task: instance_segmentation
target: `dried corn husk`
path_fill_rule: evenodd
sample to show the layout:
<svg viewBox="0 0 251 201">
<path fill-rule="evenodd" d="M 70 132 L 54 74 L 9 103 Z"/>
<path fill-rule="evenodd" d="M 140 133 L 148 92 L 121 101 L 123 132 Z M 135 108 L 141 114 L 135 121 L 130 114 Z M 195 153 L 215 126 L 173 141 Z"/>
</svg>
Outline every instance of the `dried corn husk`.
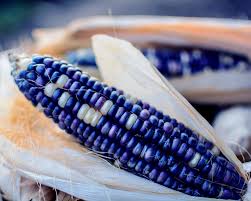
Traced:
<svg viewBox="0 0 251 201">
<path fill-rule="evenodd" d="M 213 125 L 216 131 L 216 133 L 224 139 L 238 157 L 244 161 L 250 161 L 251 159 L 251 117 L 250 119 L 251 113 L 251 107 L 246 106 L 237 106 L 224 110 L 217 115 L 215 121 L 214 119 Z"/>
<path fill-rule="evenodd" d="M 194 47 L 205 48 L 228 51 L 245 55 L 250 57 L 251 43 L 250 39 L 251 31 L 251 24 L 249 21 L 239 20 L 239 21 L 202 18 L 168 17 L 146 16 L 114 16 L 112 17 L 104 16 L 80 19 L 73 22 L 64 28 L 42 29 L 35 30 L 33 34 L 35 41 L 34 49 L 39 52 L 55 55 L 61 55 L 70 50 L 85 47 L 90 47 L 90 37 L 94 34 L 109 34 L 116 37 L 128 40 L 138 47 L 157 47 L 161 46 L 182 47 Z M 217 103 L 225 104 L 226 103 L 251 103 L 251 85 L 250 81 L 251 75 L 251 71 L 244 71 L 240 68 L 226 71 L 205 71 L 201 73 L 180 78 L 169 79 L 175 88 L 187 98 L 194 102 Z"/>
<path fill-rule="evenodd" d="M 210 201 L 215 199 L 193 197 L 177 192 L 136 176 L 112 166 L 102 159 L 77 144 L 71 136 L 67 136 L 64 132 L 60 130 L 49 120 L 42 115 L 26 101 L 24 97 L 20 96 L 13 84 L 7 67 L 1 73 L 1 93 L 2 101 L 0 107 L 2 112 L 0 118 L 2 123 L 0 126 L 0 156 L 4 159 L 3 164 L 12 172 L 22 177 L 59 190 L 67 193 L 80 199 L 91 200 L 140 200 L 144 201 L 167 200 L 193 200 Z M 128 92 L 139 97 L 160 108 L 165 112 L 174 116 L 196 130 L 215 142 L 231 161 L 233 161 L 241 174 L 246 174 L 241 165 L 232 152 L 213 136 L 213 130 L 191 107 L 182 96 L 177 93 L 175 89 L 171 87 L 167 81 L 163 79 L 142 55 L 134 47 L 123 41 L 104 36 L 98 36 L 94 38 L 94 48 L 103 71 L 112 73 L 104 78 L 106 81 L 113 84 L 119 88 L 123 84 L 122 89 L 128 89 Z M 108 64 L 118 64 L 117 70 L 113 72 Z M 154 96 L 154 91 L 158 92 L 164 100 L 160 101 L 158 96 Z M 1 61 L 2 66 L 9 67 L 3 61 L 4 57 Z M 139 70 L 143 65 L 145 69 L 143 72 Z M 135 81 L 135 71 L 139 73 Z M 107 49 L 105 54 L 99 50 Z M 121 82 L 118 82 L 117 76 L 121 78 Z M 15 200 L 21 200 L 20 196 Z M 150 89 L 153 93 L 145 90 Z M 142 86 L 146 87 L 142 91 Z M 201 127 L 198 122 L 202 123 Z M 109 76 L 113 75 L 113 79 Z M 176 108 L 174 111 L 172 107 Z"/>
</svg>

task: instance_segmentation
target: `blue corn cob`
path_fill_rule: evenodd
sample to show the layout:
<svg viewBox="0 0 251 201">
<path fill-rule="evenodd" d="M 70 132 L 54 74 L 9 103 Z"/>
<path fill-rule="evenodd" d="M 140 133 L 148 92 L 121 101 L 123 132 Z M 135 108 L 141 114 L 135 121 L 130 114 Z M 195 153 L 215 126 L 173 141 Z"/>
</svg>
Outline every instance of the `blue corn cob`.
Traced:
<svg viewBox="0 0 251 201">
<path fill-rule="evenodd" d="M 235 169 L 233 164 L 222 154 L 216 146 L 190 129 L 185 125 L 158 110 L 154 107 L 140 100 L 126 94 L 122 91 L 103 83 L 65 62 L 48 57 L 40 56 L 34 56 L 26 66 L 26 69 L 20 71 L 14 70 L 13 75 L 16 83 L 20 90 L 33 105 L 39 108 L 61 128 L 78 139 L 81 144 L 91 150 L 98 153 L 110 162 L 134 174 L 148 179 L 172 189 L 194 196 L 208 197 L 226 199 L 239 199 L 246 193 L 247 185 L 244 180 Z"/>
<path fill-rule="evenodd" d="M 251 66 L 249 60 L 245 57 L 237 54 L 233 54 L 229 53 L 210 50 L 186 49 L 174 49 L 162 48 L 158 49 L 150 48 L 140 50 L 144 55 L 152 62 L 163 75 L 169 78 L 172 77 L 180 77 L 184 75 L 192 75 L 206 70 L 210 70 L 214 71 L 221 70 L 238 69 L 243 71 L 247 70 L 251 70 Z M 95 57 L 91 49 L 81 49 L 73 51 L 66 53 L 66 58 L 70 63 L 75 64 L 81 66 L 89 66 L 96 67 Z"/>
</svg>

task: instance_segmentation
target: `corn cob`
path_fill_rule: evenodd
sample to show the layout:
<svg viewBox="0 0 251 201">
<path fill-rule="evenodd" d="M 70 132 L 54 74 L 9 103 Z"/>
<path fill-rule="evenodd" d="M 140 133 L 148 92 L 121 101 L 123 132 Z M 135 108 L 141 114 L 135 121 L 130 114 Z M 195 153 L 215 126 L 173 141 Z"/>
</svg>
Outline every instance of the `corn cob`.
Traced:
<svg viewBox="0 0 251 201">
<path fill-rule="evenodd" d="M 208 70 L 214 71 L 235 69 L 239 71 L 246 71 L 251 69 L 251 66 L 248 58 L 244 56 L 232 53 L 224 52 L 222 51 L 208 50 L 187 48 L 185 49 L 157 48 L 146 48 L 141 50 L 142 52 L 163 75 L 168 78 L 176 77 L 180 77 L 188 75 L 193 75 Z M 90 66 L 95 67 L 96 63 L 94 54 L 91 49 L 80 49 L 66 53 L 66 58 L 70 63 L 75 64 L 81 66 Z"/>
<path fill-rule="evenodd" d="M 32 59 L 28 57 L 10 57 L 14 66 L 13 75 L 16 83 L 20 90 L 31 103 L 44 112 L 47 117 L 52 118 L 59 127 L 77 138 L 87 148 L 98 153 L 112 163 L 132 173 L 173 189 L 190 195 L 226 199 L 239 199 L 245 194 L 247 186 L 243 177 L 236 171 L 234 166 L 213 144 L 190 129 L 185 125 L 158 110 L 154 107 L 121 91 L 107 85 L 99 81 L 64 61 L 57 60 L 50 57 L 35 55 Z M 20 66 L 26 69 L 19 71 Z"/>
</svg>

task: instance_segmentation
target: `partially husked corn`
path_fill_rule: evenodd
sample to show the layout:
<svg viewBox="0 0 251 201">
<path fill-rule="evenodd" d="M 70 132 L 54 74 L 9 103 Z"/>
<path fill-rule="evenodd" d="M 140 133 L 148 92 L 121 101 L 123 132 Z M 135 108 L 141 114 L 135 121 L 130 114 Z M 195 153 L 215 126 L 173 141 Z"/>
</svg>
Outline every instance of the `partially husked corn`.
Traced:
<svg viewBox="0 0 251 201">
<path fill-rule="evenodd" d="M 232 163 L 210 142 L 193 131 L 187 126 L 158 110 L 154 107 L 119 90 L 103 83 L 65 62 L 52 58 L 37 55 L 30 59 L 29 64 L 25 64 L 25 69 L 13 73 L 15 81 L 20 90 L 33 105 L 43 110 L 44 114 L 55 122 L 59 127 L 75 137 L 87 148 L 98 153 L 110 162 L 132 173 L 178 191 L 195 196 L 209 197 L 227 199 L 240 199 L 246 191 L 247 185 L 244 178 L 239 174 Z M 24 58 L 17 58 L 15 62 L 20 64 Z"/>
</svg>

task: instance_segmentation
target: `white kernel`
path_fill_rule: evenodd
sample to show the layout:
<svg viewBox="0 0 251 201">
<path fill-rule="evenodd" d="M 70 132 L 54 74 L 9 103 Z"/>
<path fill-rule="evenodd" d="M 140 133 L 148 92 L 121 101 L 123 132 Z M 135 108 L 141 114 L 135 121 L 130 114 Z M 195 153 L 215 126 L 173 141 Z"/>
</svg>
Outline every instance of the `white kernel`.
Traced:
<svg viewBox="0 0 251 201">
<path fill-rule="evenodd" d="M 70 97 L 70 94 L 68 92 L 64 92 L 60 97 L 58 101 L 58 105 L 63 108 L 64 108 L 66 103 Z"/>
<path fill-rule="evenodd" d="M 43 107 L 39 102 L 36 107 L 38 110 L 39 111 L 41 112 L 45 109 Z"/>
<path fill-rule="evenodd" d="M 112 101 L 108 100 L 103 104 L 103 105 L 100 110 L 100 112 L 104 115 L 106 115 L 112 106 L 113 105 Z"/>
<path fill-rule="evenodd" d="M 191 161 L 189 162 L 189 166 L 193 168 L 197 166 L 198 163 L 201 156 L 199 153 L 196 153 Z"/>
<path fill-rule="evenodd" d="M 131 98 L 130 99 L 133 104 L 135 104 L 137 102 L 137 98 L 131 96 Z"/>
<path fill-rule="evenodd" d="M 59 88 L 63 88 L 66 83 L 69 79 L 68 76 L 64 75 L 61 75 L 58 79 L 56 83 L 56 84 L 58 87 Z"/>
<path fill-rule="evenodd" d="M 97 110 L 93 116 L 91 123 L 91 126 L 95 127 L 97 124 L 99 120 L 102 116 L 103 115 L 99 112 Z"/>
<path fill-rule="evenodd" d="M 217 156 L 220 154 L 220 151 L 215 145 L 211 150 L 214 155 Z"/>
<path fill-rule="evenodd" d="M 131 128 L 136 121 L 137 119 L 137 115 L 133 114 L 131 114 L 128 119 L 126 123 L 126 125 L 125 125 L 128 130 L 131 129 Z"/>
<path fill-rule="evenodd" d="M 86 124 L 90 124 L 90 122 L 91 122 L 93 117 L 95 113 L 95 110 L 92 108 L 90 108 L 87 112 L 84 118 L 85 119 L 83 119 Z"/>
<path fill-rule="evenodd" d="M 44 91 L 45 95 L 49 97 L 53 97 L 52 96 L 57 87 L 54 83 L 49 83 L 45 86 Z"/>
<path fill-rule="evenodd" d="M 80 108 L 77 114 L 77 117 L 82 120 L 85 116 L 85 115 L 89 109 L 90 108 L 88 104 L 83 104 Z"/>
</svg>

